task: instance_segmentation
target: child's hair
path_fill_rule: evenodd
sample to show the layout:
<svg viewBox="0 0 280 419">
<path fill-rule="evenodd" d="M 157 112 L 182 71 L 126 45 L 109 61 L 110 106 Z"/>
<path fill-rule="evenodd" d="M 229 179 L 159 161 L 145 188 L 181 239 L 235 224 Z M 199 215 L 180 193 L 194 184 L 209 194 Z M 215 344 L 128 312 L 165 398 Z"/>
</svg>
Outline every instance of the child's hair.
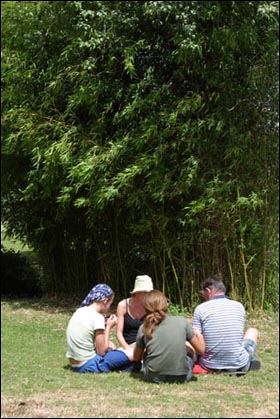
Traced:
<svg viewBox="0 0 280 419">
<path fill-rule="evenodd" d="M 147 339 L 151 339 L 154 331 L 163 320 L 165 318 L 168 311 L 168 300 L 161 291 L 157 290 L 153 290 L 145 295 L 143 303 L 146 313 L 143 324 L 143 331 Z"/>
</svg>

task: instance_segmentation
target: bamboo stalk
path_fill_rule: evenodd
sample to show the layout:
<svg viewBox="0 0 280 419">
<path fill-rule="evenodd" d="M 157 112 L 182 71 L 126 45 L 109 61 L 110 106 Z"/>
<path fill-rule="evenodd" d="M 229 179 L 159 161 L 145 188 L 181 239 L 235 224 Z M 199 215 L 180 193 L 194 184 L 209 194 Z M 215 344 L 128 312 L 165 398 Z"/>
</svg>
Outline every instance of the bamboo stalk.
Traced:
<svg viewBox="0 0 280 419">
<path fill-rule="evenodd" d="M 247 269 L 247 265 L 245 255 L 243 250 L 245 246 L 243 236 L 242 229 L 241 214 L 239 214 L 240 224 L 241 224 L 240 235 L 240 240 L 239 249 L 242 262 L 243 271 L 244 275 L 244 279 L 245 283 L 246 291 L 249 303 L 249 310 L 251 311 L 253 310 L 252 305 L 252 300 L 250 291 L 250 287 L 248 278 Z M 240 196 L 239 188 L 237 185 L 237 196 L 239 200 Z"/>
<path fill-rule="evenodd" d="M 180 303 L 181 308 L 183 308 L 183 299 L 181 289 L 180 289 L 178 276 L 175 268 L 171 254 L 171 249 L 166 240 L 166 238 L 163 233 L 157 221 L 154 217 L 152 212 L 147 204 L 146 205 L 151 217 L 153 220 L 154 224 L 157 228 L 160 236 L 163 242 L 165 250 L 166 248 L 167 250 L 167 252 L 168 258 L 170 262 L 172 270 L 174 276 L 178 291 Z"/>
<path fill-rule="evenodd" d="M 118 235 L 118 231 L 116 215 L 116 210 L 114 213 L 114 218 L 115 236 L 115 240 L 117 252 L 118 259 L 121 276 L 122 281 L 123 285 L 123 288 L 126 294 L 127 294 L 128 290 L 127 289 L 127 285 L 125 279 L 122 262 L 120 251 Z"/>
<path fill-rule="evenodd" d="M 182 310 L 184 306 L 183 303 L 183 299 L 181 289 L 180 289 L 178 276 L 174 265 L 173 260 L 171 256 L 171 250 L 169 247 L 167 253 L 168 253 L 168 257 L 170 261 L 172 269 L 175 279 L 178 290 L 179 297 L 180 303 L 180 307 Z"/>
<path fill-rule="evenodd" d="M 247 295 L 249 303 L 249 309 L 252 313 L 253 309 L 252 304 L 252 300 L 249 283 L 247 271 L 247 266 L 245 256 L 243 249 L 244 245 L 243 240 L 243 238 L 241 238 L 241 244 L 239 247 L 242 262 L 244 277 Z"/>
<path fill-rule="evenodd" d="M 233 271 L 229 252 L 227 238 L 226 240 L 226 244 L 227 260 L 230 274 L 231 282 L 231 290 L 232 298 L 235 299 L 236 299 L 236 291 L 234 281 Z"/>
<path fill-rule="evenodd" d="M 267 251 L 267 229 L 268 231 L 267 224 L 267 213 L 268 207 L 267 196 L 267 192 L 265 195 L 265 214 L 264 227 L 265 225 L 264 234 L 264 238 L 263 257 L 263 262 L 262 283 L 261 305 L 261 310 L 263 310 L 264 304 L 265 294 L 266 284 L 266 280 L 267 260 L 267 256 L 268 258 Z"/>
</svg>

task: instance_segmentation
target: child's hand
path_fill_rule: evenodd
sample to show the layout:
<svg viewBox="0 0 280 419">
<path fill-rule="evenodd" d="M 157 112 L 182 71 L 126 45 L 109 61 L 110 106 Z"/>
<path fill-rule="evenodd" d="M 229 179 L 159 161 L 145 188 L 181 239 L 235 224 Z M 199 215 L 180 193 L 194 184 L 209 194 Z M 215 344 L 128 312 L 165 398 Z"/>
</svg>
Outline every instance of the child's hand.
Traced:
<svg viewBox="0 0 280 419">
<path fill-rule="evenodd" d="M 109 349 L 111 350 L 115 350 L 116 349 L 116 345 L 111 341 L 109 341 Z"/>
<path fill-rule="evenodd" d="M 107 327 L 108 326 L 111 328 L 115 326 L 116 326 L 117 322 L 117 316 L 113 314 L 111 315 L 110 316 L 107 320 L 106 323 Z"/>
</svg>

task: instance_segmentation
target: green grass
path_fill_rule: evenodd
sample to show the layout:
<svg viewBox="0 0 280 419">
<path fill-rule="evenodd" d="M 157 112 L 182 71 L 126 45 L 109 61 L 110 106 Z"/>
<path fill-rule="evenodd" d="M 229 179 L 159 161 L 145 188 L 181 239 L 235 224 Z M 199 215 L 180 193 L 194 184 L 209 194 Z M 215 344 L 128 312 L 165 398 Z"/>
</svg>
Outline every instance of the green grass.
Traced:
<svg viewBox="0 0 280 419">
<path fill-rule="evenodd" d="M 28 253 L 32 252 L 32 249 L 21 241 L 13 237 L 9 237 L 7 236 L 5 231 L 5 227 L 1 224 L 1 243 L 7 251 L 8 250 L 12 250 L 15 252 L 21 252 L 24 256 L 27 252 Z"/>
<path fill-rule="evenodd" d="M 75 374 L 68 368 L 65 356 L 66 349 L 65 330 L 69 319 L 76 306 L 67 304 L 61 305 L 58 300 L 4 300 L 2 304 L 2 418 L 23 417 L 61 417 L 90 418 L 94 417 L 107 418 L 149 417 L 160 418 L 238 418 L 279 418 L 278 395 L 278 317 L 258 314 L 251 318 L 249 325 L 258 326 L 260 333 L 257 355 L 262 363 L 262 369 L 242 377 L 215 375 L 198 375 L 196 381 L 181 385 L 171 384 L 157 385 L 143 382 L 140 374 L 132 375 L 125 373 L 93 374 Z"/>
</svg>

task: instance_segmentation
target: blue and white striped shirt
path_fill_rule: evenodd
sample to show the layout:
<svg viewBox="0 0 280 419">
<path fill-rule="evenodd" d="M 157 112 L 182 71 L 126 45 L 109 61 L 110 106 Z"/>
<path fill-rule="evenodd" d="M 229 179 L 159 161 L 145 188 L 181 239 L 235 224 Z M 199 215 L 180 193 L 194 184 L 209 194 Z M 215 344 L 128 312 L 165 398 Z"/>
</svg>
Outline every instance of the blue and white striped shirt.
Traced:
<svg viewBox="0 0 280 419">
<path fill-rule="evenodd" d="M 241 303 L 229 299 L 224 295 L 219 295 L 197 306 L 193 315 L 193 326 L 197 327 L 203 335 L 205 341 L 206 347 L 205 353 L 199 357 L 199 362 L 202 367 L 210 369 L 238 369 L 246 365 L 249 360 L 249 355 L 244 347 L 243 343 L 246 319 L 246 313 L 244 307 Z"/>
</svg>

